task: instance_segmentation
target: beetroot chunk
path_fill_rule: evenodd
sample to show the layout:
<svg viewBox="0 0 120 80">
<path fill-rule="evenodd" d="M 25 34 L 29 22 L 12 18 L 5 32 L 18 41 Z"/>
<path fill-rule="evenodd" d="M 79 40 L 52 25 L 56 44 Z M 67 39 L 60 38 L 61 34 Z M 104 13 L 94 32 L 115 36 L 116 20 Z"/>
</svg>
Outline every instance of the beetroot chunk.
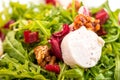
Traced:
<svg viewBox="0 0 120 80">
<path fill-rule="evenodd" d="M 47 64 L 45 67 L 45 69 L 49 71 L 54 72 L 57 74 L 61 73 L 60 72 L 60 68 L 59 65 L 55 65 L 57 64 L 53 65 Z"/>
<path fill-rule="evenodd" d="M 56 38 L 55 38 L 52 36 L 50 40 L 51 48 L 52 53 L 55 57 L 56 56 L 57 59 L 62 60 L 62 56 L 60 46 L 60 40 Z"/>
<path fill-rule="evenodd" d="M 8 29 L 9 29 L 10 25 L 14 23 L 16 21 L 13 20 L 11 20 L 7 22 L 3 27 L 3 28 Z"/>
<path fill-rule="evenodd" d="M 0 37 L 2 41 L 6 38 L 5 37 L 4 33 L 2 33 L 1 29 L 0 31 Z"/>
<path fill-rule="evenodd" d="M 53 34 L 54 37 L 60 40 L 59 41 L 61 44 L 61 42 L 65 35 L 69 33 L 70 31 L 69 25 L 68 24 L 64 24 L 63 26 L 63 30 L 59 32 Z"/>
<path fill-rule="evenodd" d="M 66 24 L 63 25 L 63 30 L 59 32 L 53 34 L 50 39 L 51 49 L 53 55 L 56 56 L 57 59 L 62 60 L 62 56 L 61 49 L 60 47 L 62 39 L 66 36 L 64 35 L 67 35 L 70 31 L 70 29 L 68 25 Z"/>
<path fill-rule="evenodd" d="M 106 35 L 107 33 L 103 27 L 102 26 L 98 32 L 97 30 L 97 34 L 100 36 Z"/>
<path fill-rule="evenodd" d="M 37 42 L 39 38 L 38 37 L 38 32 L 32 32 L 29 30 L 25 30 L 24 33 L 24 42 L 26 43 L 30 43 Z"/>
<path fill-rule="evenodd" d="M 109 16 L 107 12 L 103 9 L 101 10 L 100 11 L 96 13 L 95 18 L 100 20 L 100 24 L 103 24 L 108 20 Z"/>
<path fill-rule="evenodd" d="M 49 4 L 56 5 L 56 0 L 45 0 L 46 4 Z"/>
</svg>

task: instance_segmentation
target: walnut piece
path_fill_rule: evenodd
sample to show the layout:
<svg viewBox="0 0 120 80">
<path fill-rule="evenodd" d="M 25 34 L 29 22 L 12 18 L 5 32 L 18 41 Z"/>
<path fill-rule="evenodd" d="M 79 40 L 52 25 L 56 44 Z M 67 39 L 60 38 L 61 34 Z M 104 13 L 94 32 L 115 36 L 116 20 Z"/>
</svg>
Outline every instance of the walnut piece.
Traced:
<svg viewBox="0 0 120 80">
<path fill-rule="evenodd" d="M 74 28 L 75 30 L 81 27 L 81 26 L 85 26 L 87 29 L 97 32 L 99 29 L 100 31 L 100 21 L 93 18 L 92 17 L 81 14 L 80 14 L 76 16 L 74 22 Z"/>
<path fill-rule="evenodd" d="M 45 67 L 46 64 L 51 64 L 52 65 L 56 63 L 56 57 L 55 56 L 51 56 L 49 52 L 49 49 L 47 45 L 43 45 L 45 46 L 38 46 L 34 49 L 34 53 L 38 64 L 42 67 Z"/>
<path fill-rule="evenodd" d="M 37 46 L 34 50 L 35 55 L 38 63 L 40 65 L 43 60 L 47 55 L 48 57 L 49 51 L 49 49 L 47 45 L 43 46 Z"/>
</svg>

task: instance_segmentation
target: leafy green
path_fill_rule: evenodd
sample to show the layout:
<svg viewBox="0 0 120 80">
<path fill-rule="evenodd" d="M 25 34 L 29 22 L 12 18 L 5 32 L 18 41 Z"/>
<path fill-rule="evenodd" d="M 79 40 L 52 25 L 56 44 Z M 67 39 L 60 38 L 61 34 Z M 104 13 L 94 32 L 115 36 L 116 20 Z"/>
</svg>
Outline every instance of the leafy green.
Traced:
<svg viewBox="0 0 120 80">
<path fill-rule="evenodd" d="M 75 68 L 71 69 L 70 70 L 66 64 L 61 64 L 60 62 L 61 70 L 59 76 L 58 74 L 58 79 L 56 80 L 66 80 L 73 79 L 74 80 L 75 79 L 80 80 L 84 80 L 84 75 L 83 77 L 84 73 L 84 69 L 81 68 L 77 66 Z"/>
<path fill-rule="evenodd" d="M 115 73 L 114 78 L 115 76 L 115 80 L 119 80 L 120 78 L 120 74 L 119 76 L 120 70 L 120 56 L 117 55 L 116 60 L 116 64 Z"/>
<path fill-rule="evenodd" d="M 10 58 L 10 55 L 9 57 L 6 53 L 2 59 L 1 61 L 0 59 L 0 63 L 2 63 L 7 64 L 4 66 L 8 66 L 1 69 L 0 67 L 0 76 L 2 76 L 4 78 L 9 77 L 10 80 L 16 78 L 22 79 L 23 78 L 29 78 L 33 79 L 46 80 L 45 77 L 42 77 L 44 76 L 39 74 L 39 70 L 40 70 L 38 66 L 38 73 L 37 70 L 35 70 L 32 66 L 28 65 L 31 64 L 27 61 L 24 62 L 24 64 L 20 64 L 18 60 L 14 58 Z"/>
<path fill-rule="evenodd" d="M 120 43 L 115 43 L 114 42 L 113 47 L 115 51 L 114 51 L 116 55 L 115 62 L 116 60 L 115 65 L 116 65 L 115 70 L 115 75 L 114 76 L 115 80 L 119 80 L 120 78 L 119 74 L 120 72 Z"/>
<path fill-rule="evenodd" d="M 10 56 L 16 58 L 14 59 L 18 59 L 20 62 L 24 63 L 25 59 L 27 60 L 28 59 L 27 52 L 23 49 L 22 44 L 15 39 L 15 31 L 11 31 L 11 33 L 10 31 L 6 37 L 5 42 L 4 40 L 3 46 L 6 54 L 7 52 L 9 56 L 10 54 Z"/>
<path fill-rule="evenodd" d="M 74 18 L 76 13 L 74 12 L 76 12 L 75 7 L 75 0 L 72 0 L 72 17 Z"/>
<path fill-rule="evenodd" d="M 70 78 L 82 78 L 83 76 L 83 72 L 84 70 L 78 68 L 76 69 L 75 67 L 74 69 L 70 69 L 65 71 L 63 74 L 65 77 Z"/>
<path fill-rule="evenodd" d="M 18 2 L 10 2 L 10 5 L 12 9 L 12 19 L 16 20 L 23 17 L 27 9 L 27 5 L 25 4 L 21 4 Z"/>
<path fill-rule="evenodd" d="M 120 32 L 118 28 L 114 29 L 115 28 L 111 28 L 106 30 L 106 31 L 109 32 L 108 34 L 103 37 L 106 43 L 114 42 L 115 41 L 119 38 L 120 34 Z M 113 31 L 113 32 L 112 33 L 112 31 Z M 116 33 L 116 34 L 115 35 L 115 33 Z"/>
<path fill-rule="evenodd" d="M 38 21 L 35 22 L 39 25 L 40 30 L 44 33 L 44 35 L 51 37 L 50 36 L 50 31 L 49 30 L 45 30 L 45 28 L 46 27 L 42 26 L 42 23 Z"/>
</svg>

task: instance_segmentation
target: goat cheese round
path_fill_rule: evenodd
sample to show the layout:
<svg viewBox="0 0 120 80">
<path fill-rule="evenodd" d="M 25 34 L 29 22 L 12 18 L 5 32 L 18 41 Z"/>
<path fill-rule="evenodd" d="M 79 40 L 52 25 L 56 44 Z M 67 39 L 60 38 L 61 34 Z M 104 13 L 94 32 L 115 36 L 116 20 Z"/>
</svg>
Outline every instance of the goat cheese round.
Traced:
<svg viewBox="0 0 120 80">
<path fill-rule="evenodd" d="M 2 40 L 0 38 L 0 57 L 3 53 L 3 49 L 2 44 Z"/>
<path fill-rule="evenodd" d="M 84 68 L 89 68 L 95 66 L 99 60 L 101 55 L 102 47 L 103 47 L 105 42 L 104 41 L 101 37 L 100 37 L 94 32 L 90 30 L 88 30 L 83 26 L 77 30 L 74 31 L 69 33 L 69 34 L 66 35 L 62 41 L 61 46 L 62 56 L 65 63 L 70 66 L 73 67 L 76 65 L 78 65 Z"/>
</svg>

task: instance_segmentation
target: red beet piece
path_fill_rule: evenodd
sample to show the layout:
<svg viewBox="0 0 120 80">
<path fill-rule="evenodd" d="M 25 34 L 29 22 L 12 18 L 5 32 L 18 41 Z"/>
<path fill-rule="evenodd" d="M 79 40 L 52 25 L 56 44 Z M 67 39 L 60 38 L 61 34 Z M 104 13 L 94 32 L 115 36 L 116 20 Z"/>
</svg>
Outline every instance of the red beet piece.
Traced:
<svg viewBox="0 0 120 80">
<path fill-rule="evenodd" d="M 38 37 L 38 32 L 32 32 L 29 30 L 25 30 L 24 33 L 24 42 L 27 43 L 32 43 L 37 42 L 39 38 Z"/>
<path fill-rule="evenodd" d="M 66 24 L 63 25 L 63 30 L 59 32 L 53 34 L 50 39 L 51 49 L 53 55 L 56 56 L 57 59 L 62 60 L 62 56 L 61 49 L 60 47 L 62 39 L 66 36 L 64 35 L 67 35 L 70 31 L 70 29 L 68 25 Z"/>
<path fill-rule="evenodd" d="M 61 73 L 60 72 L 60 68 L 59 65 L 55 65 L 57 64 L 53 65 L 47 64 L 45 67 L 45 69 L 49 71 L 54 72 L 57 74 Z"/>
<path fill-rule="evenodd" d="M 52 36 L 50 40 L 51 48 L 52 53 L 55 57 L 56 56 L 57 59 L 62 60 L 62 56 L 61 52 L 60 43 L 59 39 L 55 38 Z"/>
<path fill-rule="evenodd" d="M 98 31 L 97 32 L 98 35 L 101 36 L 108 34 L 107 33 L 102 26 L 101 29 Z"/>
<path fill-rule="evenodd" d="M 7 22 L 3 27 L 3 28 L 8 29 L 9 29 L 10 25 L 14 23 L 16 21 L 13 20 L 11 20 Z"/>
<path fill-rule="evenodd" d="M 46 4 L 49 4 L 56 5 L 56 0 L 45 0 Z"/>
<path fill-rule="evenodd" d="M 100 24 L 103 24 L 108 20 L 109 16 L 107 12 L 103 9 L 101 10 L 100 11 L 96 13 L 95 18 L 100 20 Z"/>
<path fill-rule="evenodd" d="M 0 31 L 0 37 L 2 41 L 5 39 L 5 35 L 1 32 L 3 31 Z"/>
</svg>

